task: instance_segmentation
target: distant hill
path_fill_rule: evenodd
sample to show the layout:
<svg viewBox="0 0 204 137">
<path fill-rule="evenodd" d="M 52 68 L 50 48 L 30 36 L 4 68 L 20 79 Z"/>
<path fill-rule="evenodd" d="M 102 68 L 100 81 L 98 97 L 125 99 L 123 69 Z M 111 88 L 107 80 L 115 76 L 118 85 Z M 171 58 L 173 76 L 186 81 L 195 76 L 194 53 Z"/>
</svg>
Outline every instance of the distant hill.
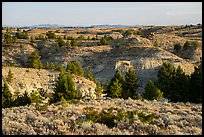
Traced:
<svg viewBox="0 0 204 137">
<path fill-rule="evenodd" d="M 90 27 L 95 28 L 123 28 L 136 27 L 141 27 L 141 25 L 111 25 L 107 24 L 105 25 L 93 25 Z"/>
<path fill-rule="evenodd" d="M 116 25 L 104 24 L 98 25 L 82 26 L 69 26 L 65 25 L 53 24 L 37 24 L 39 25 L 24 26 L 15 26 L 3 25 L 3 27 L 11 27 L 26 28 L 31 28 L 29 29 L 36 28 L 122 28 L 137 27 L 142 27 L 142 25 Z"/>
</svg>

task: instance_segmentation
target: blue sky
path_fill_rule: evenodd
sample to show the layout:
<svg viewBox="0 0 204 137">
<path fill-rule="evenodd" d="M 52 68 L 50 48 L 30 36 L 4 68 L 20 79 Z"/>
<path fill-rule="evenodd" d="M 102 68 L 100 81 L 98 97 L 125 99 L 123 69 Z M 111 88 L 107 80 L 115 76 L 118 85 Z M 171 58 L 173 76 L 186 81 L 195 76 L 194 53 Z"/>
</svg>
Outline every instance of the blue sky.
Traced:
<svg viewBox="0 0 204 137">
<path fill-rule="evenodd" d="M 19 26 L 39 24 L 56 24 L 74 26 L 79 26 L 77 25 L 85 26 L 101 24 L 112 24 L 135 25 L 178 25 L 195 24 L 202 23 L 202 2 L 2 2 L 2 24 L 4 25 Z"/>
</svg>

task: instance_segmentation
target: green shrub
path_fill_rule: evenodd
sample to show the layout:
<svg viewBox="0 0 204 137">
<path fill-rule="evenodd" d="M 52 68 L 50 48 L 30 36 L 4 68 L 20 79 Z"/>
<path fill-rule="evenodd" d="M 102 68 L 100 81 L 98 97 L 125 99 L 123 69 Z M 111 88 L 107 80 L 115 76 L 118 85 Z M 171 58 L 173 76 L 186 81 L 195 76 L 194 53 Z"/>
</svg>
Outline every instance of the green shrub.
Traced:
<svg viewBox="0 0 204 137">
<path fill-rule="evenodd" d="M 5 108 L 13 106 L 12 105 L 12 95 L 9 89 L 9 87 L 7 81 L 4 80 L 4 84 L 2 88 L 2 107 Z"/>
<path fill-rule="evenodd" d="M 28 67 L 37 69 L 41 69 L 42 68 L 42 64 L 40 58 L 42 57 L 40 56 L 39 55 L 37 51 L 36 51 L 34 52 L 33 52 L 28 61 Z"/>
<path fill-rule="evenodd" d="M 92 73 L 91 72 L 90 67 L 87 67 L 86 70 L 86 78 L 87 78 L 92 81 L 94 81 L 94 77 Z"/>
<path fill-rule="evenodd" d="M 59 45 L 60 44 L 56 43 L 55 50 L 58 51 L 59 49 Z"/>
<path fill-rule="evenodd" d="M 40 111 L 46 111 L 48 108 L 48 104 L 43 104 L 45 105 L 39 106 L 38 105 L 37 110 Z"/>
<path fill-rule="evenodd" d="M 71 40 L 71 46 L 73 47 L 77 47 L 78 46 L 78 42 L 75 40 Z"/>
<path fill-rule="evenodd" d="M 86 116 L 87 120 L 96 123 L 100 123 L 104 124 L 110 128 L 116 127 L 117 126 L 117 122 L 123 120 L 121 121 L 129 120 L 130 125 L 131 124 L 133 123 L 135 119 L 134 115 L 138 115 L 138 117 L 142 122 L 147 123 L 151 122 L 155 117 L 155 114 L 153 114 L 145 115 L 144 113 L 136 111 L 126 111 L 123 109 L 110 108 L 106 110 L 104 108 L 99 114 L 99 112 L 95 110 L 91 107 L 87 109 L 86 108 L 86 112 L 85 110 L 84 113 Z M 114 109 L 115 109 L 115 113 L 114 110 Z"/>
<path fill-rule="evenodd" d="M 129 30 L 126 30 L 123 35 L 124 36 L 128 36 L 132 34 L 133 33 Z"/>
<path fill-rule="evenodd" d="M 178 51 L 182 49 L 180 48 L 182 48 L 180 44 L 175 44 L 174 46 L 174 50 Z"/>
<path fill-rule="evenodd" d="M 67 107 L 67 103 L 66 99 L 62 96 L 61 99 L 61 103 L 63 107 Z"/>
<path fill-rule="evenodd" d="M 138 116 L 141 121 L 141 122 L 146 123 L 148 123 L 154 120 L 152 119 L 155 119 L 155 114 L 153 114 L 145 115 L 144 113 L 140 112 L 139 111 Z"/>
<path fill-rule="evenodd" d="M 190 48 L 190 42 L 188 41 L 187 40 L 184 44 L 183 49 L 186 50 Z"/>
<path fill-rule="evenodd" d="M 199 45 L 198 41 L 193 41 L 192 44 L 194 47 L 198 47 Z"/>
<path fill-rule="evenodd" d="M 35 43 L 35 37 L 33 36 L 31 36 L 30 41 L 31 43 Z"/>
<path fill-rule="evenodd" d="M 142 100 L 142 96 L 138 93 L 134 96 L 134 99 L 141 100 Z"/>
<path fill-rule="evenodd" d="M 154 46 L 156 47 L 160 46 L 157 40 L 154 42 Z"/>
<path fill-rule="evenodd" d="M 23 31 L 24 32 L 17 32 L 15 35 L 16 38 L 19 39 L 28 39 L 29 37 L 27 32 Z"/>
<path fill-rule="evenodd" d="M 80 76 L 84 76 L 83 68 L 82 67 L 80 62 L 78 61 L 69 61 L 67 64 L 67 66 L 66 71 L 70 71 L 71 74 L 75 74 Z"/>
<path fill-rule="evenodd" d="M 46 34 L 49 40 L 50 39 L 56 39 L 57 37 L 55 33 L 51 31 L 48 31 Z"/>
<path fill-rule="evenodd" d="M 61 47 L 66 45 L 66 44 L 63 38 L 61 37 L 59 37 L 57 41 L 57 42 L 60 48 Z"/>
<path fill-rule="evenodd" d="M 21 106 L 30 105 L 31 103 L 31 99 L 26 91 L 25 92 L 22 96 L 19 96 L 14 100 L 12 104 L 14 104 L 12 105 L 16 107 Z"/>
<path fill-rule="evenodd" d="M 10 68 L 7 76 L 7 79 L 6 79 L 8 83 L 11 83 L 14 77 L 14 75 L 11 71 Z"/>
<path fill-rule="evenodd" d="M 96 82 L 96 87 L 95 92 L 96 90 L 96 96 L 99 97 L 100 97 L 103 92 L 103 88 L 101 83 L 100 82 Z"/>
<path fill-rule="evenodd" d="M 40 106 L 38 105 L 42 103 L 42 96 L 36 91 L 32 91 L 30 95 L 31 101 L 31 103 L 35 103 L 37 107 L 38 106 Z"/>
</svg>

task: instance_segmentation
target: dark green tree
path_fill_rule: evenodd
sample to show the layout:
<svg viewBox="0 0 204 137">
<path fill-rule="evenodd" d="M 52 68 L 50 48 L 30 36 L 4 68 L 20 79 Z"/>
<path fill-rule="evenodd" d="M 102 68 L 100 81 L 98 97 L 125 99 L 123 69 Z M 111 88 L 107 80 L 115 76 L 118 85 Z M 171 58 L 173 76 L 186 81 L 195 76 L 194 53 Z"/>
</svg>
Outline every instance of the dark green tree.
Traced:
<svg viewBox="0 0 204 137">
<path fill-rule="evenodd" d="M 117 70 L 114 75 L 110 82 L 107 86 L 106 92 L 107 94 L 107 96 L 112 97 L 122 97 L 122 92 L 123 91 L 119 90 L 123 88 L 124 78 L 120 70 Z M 113 89 L 118 89 L 116 92 L 118 93 L 112 93 L 114 92 Z M 120 86 L 117 88 L 116 85 Z"/>
<path fill-rule="evenodd" d="M 81 35 L 76 39 L 81 40 L 85 40 L 85 37 L 82 35 Z"/>
<path fill-rule="evenodd" d="M 76 74 L 77 75 L 84 76 L 83 68 L 82 67 L 80 62 L 78 61 L 69 61 L 67 64 L 67 66 L 66 71 L 70 71 L 71 74 Z"/>
<path fill-rule="evenodd" d="M 35 43 L 35 37 L 33 36 L 31 36 L 30 41 L 31 43 Z"/>
<path fill-rule="evenodd" d="M 12 37 L 10 33 L 11 32 L 6 32 L 4 35 L 4 41 L 8 44 L 10 44 L 12 41 Z"/>
<path fill-rule="evenodd" d="M 190 48 L 190 42 L 188 41 L 187 40 L 184 44 L 183 49 L 186 50 Z"/>
<path fill-rule="evenodd" d="M 133 33 L 129 30 L 126 30 L 123 35 L 126 37 L 132 34 Z"/>
<path fill-rule="evenodd" d="M 50 65 L 48 61 L 46 61 L 45 65 L 45 69 L 50 69 Z"/>
<path fill-rule="evenodd" d="M 94 79 L 94 77 L 92 73 L 91 72 L 90 67 L 87 67 L 86 70 L 86 76 L 89 80 L 93 81 Z"/>
<path fill-rule="evenodd" d="M 170 99 L 172 94 L 173 94 L 174 91 L 172 89 L 174 81 L 173 78 L 175 75 L 175 69 L 173 65 L 169 62 L 164 62 L 160 69 L 159 68 L 158 75 L 158 79 L 157 84 L 158 82 L 157 86 L 163 93 L 164 91 L 164 97 Z"/>
<path fill-rule="evenodd" d="M 61 47 L 66 45 L 66 44 L 63 38 L 61 37 L 59 37 L 57 41 L 57 42 L 60 48 Z"/>
<path fill-rule="evenodd" d="M 11 71 L 10 68 L 7 76 L 7 82 L 10 83 L 11 83 L 14 77 L 14 75 Z"/>
<path fill-rule="evenodd" d="M 134 70 L 132 69 L 131 69 L 127 72 L 126 72 L 124 85 L 123 88 L 123 95 L 122 93 L 123 98 L 127 99 L 129 97 L 133 98 L 133 97 L 135 94 L 135 89 L 137 88 L 138 84 L 138 79 L 136 75 Z"/>
<path fill-rule="evenodd" d="M 12 37 L 12 42 L 15 43 L 18 41 L 17 37 L 15 36 Z"/>
<path fill-rule="evenodd" d="M 55 47 L 56 51 L 60 50 L 59 49 L 59 44 L 57 42 Z"/>
<path fill-rule="evenodd" d="M 107 45 L 108 43 L 108 42 L 105 38 L 101 38 L 103 39 L 100 39 L 99 45 Z"/>
<path fill-rule="evenodd" d="M 49 40 L 50 39 L 56 39 L 57 37 L 55 33 L 51 31 L 48 31 L 46 34 Z"/>
<path fill-rule="evenodd" d="M 162 98 L 163 96 L 163 92 L 161 92 L 159 88 L 158 89 L 156 85 L 154 85 L 154 84 L 150 79 L 145 87 L 145 90 L 144 95 L 143 93 L 145 99 L 152 100 L 157 99 L 155 100 Z"/>
<path fill-rule="evenodd" d="M 172 89 L 171 98 L 170 98 L 171 100 L 176 102 L 177 101 L 189 101 L 190 97 L 189 94 L 190 96 L 189 91 L 189 77 L 185 74 L 180 65 L 179 65 L 176 70 L 175 73 L 175 75 L 173 77 L 172 87 L 171 87 Z"/>
<path fill-rule="evenodd" d="M 62 70 L 61 70 L 59 75 L 58 80 L 56 83 L 53 95 L 50 101 L 50 103 L 54 103 L 60 101 L 62 97 L 67 100 L 73 99 L 78 97 L 78 92 L 79 91 L 75 90 L 75 84 L 72 78 L 72 74 L 71 76 L 70 71 L 66 72 Z"/>
<path fill-rule="evenodd" d="M 42 103 L 42 96 L 36 91 L 32 91 L 32 93 L 30 95 L 31 103 L 35 103 L 37 107 L 38 106 L 40 106 L 38 105 Z"/>
<path fill-rule="evenodd" d="M 75 40 L 71 40 L 71 46 L 73 47 L 77 47 L 78 46 L 78 42 Z"/>
<path fill-rule="evenodd" d="M 180 48 L 182 48 L 180 44 L 175 44 L 174 46 L 174 50 L 178 51 L 182 49 Z"/>
<path fill-rule="evenodd" d="M 96 96 L 99 97 L 100 97 L 103 92 L 103 88 L 101 83 L 99 81 L 97 82 L 96 83 L 96 87 L 95 92 L 96 90 Z"/>
<path fill-rule="evenodd" d="M 26 90 L 23 95 L 19 96 L 13 101 L 13 105 L 11 106 L 17 107 L 21 106 L 30 105 L 31 103 L 31 99 L 28 94 Z"/>
<path fill-rule="evenodd" d="M 2 107 L 5 108 L 11 107 L 12 103 L 12 95 L 9 89 L 9 87 L 7 81 L 4 80 L 4 86 L 2 88 Z"/>
<path fill-rule="evenodd" d="M 66 43 L 66 47 L 68 50 L 71 46 L 71 45 L 70 41 L 67 41 Z"/>
<path fill-rule="evenodd" d="M 114 82 L 113 80 L 113 83 L 110 87 L 110 91 L 109 96 L 111 96 L 113 98 L 120 98 L 122 95 L 122 90 L 123 92 L 122 86 L 122 82 L 121 84 L 117 78 Z"/>
<path fill-rule="evenodd" d="M 191 89 L 190 93 L 192 94 L 190 94 L 192 101 L 192 102 L 201 103 L 202 101 L 202 63 L 197 67 L 195 67 L 195 71 L 191 74 L 190 79 L 190 84 L 191 82 L 190 86 L 191 85 L 190 89 Z"/>
</svg>

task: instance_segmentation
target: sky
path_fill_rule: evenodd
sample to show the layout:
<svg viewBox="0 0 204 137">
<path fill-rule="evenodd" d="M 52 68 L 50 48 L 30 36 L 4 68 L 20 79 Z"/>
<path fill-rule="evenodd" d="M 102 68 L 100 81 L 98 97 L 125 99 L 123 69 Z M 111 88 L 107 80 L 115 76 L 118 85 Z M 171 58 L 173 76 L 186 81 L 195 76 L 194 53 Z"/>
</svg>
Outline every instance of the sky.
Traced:
<svg viewBox="0 0 204 137">
<path fill-rule="evenodd" d="M 55 24 L 71 26 L 85 26 L 105 24 L 110 24 L 133 25 L 185 25 L 202 23 L 202 2 L 2 2 L 2 25 L 17 26 L 24 26 L 42 24 Z"/>
</svg>

